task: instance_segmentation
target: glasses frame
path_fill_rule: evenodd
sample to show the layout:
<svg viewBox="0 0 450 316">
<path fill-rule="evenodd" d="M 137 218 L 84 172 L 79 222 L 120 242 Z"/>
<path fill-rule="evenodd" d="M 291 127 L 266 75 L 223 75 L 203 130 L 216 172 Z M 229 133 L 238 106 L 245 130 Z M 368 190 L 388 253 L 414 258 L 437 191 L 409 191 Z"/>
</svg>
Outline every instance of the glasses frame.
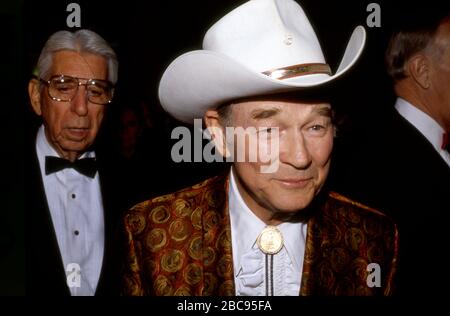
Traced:
<svg viewBox="0 0 450 316">
<path fill-rule="evenodd" d="M 87 87 L 88 85 L 95 84 L 95 81 L 101 82 L 106 84 L 111 90 L 111 98 L 106 103 L 102 103 L 94 102 L 90 99 L 87 88 L 86 89 L 86 96 L 88 101 L 95 104 L 104 105 L 111 103 L 114 95 L 114 85 L 109 80 L 95 79 L 82 78 L 65 75 L 54 75 L 48 80 L 39 77 L 35 77 L 41 82 L 44 83 L 47 87 L 48 94 L 51 99 L 55 101 L 62 102 L 70 102 L 74 99 L 78 92 L 80 86 L 84 86 Z M 59 98 L 53 97 L 50 93 L 50 87 L 52 80 L 57 78 L 66 78 L 75 79 L 77 82 L 77 87 L 74 96 L 68 100 L 64 100 Z M 86 80 L 85 83 L 80 82 L 80 80 Z"/>
</svg>

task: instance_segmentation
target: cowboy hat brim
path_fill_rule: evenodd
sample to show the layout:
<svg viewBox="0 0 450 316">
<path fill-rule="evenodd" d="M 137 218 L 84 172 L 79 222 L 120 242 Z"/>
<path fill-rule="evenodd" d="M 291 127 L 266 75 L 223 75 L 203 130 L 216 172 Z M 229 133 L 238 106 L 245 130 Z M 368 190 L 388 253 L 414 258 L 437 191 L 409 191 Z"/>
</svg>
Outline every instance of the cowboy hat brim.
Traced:
<svg viewBox="0 0 450 316">
<path fill-rule="evenodd" d="M 337 79 L 347 72 L 356 62 L 362 53 L 366 38 L 366 30 L 361 26 L 356 26 L 349 40 L 343 57 L 337 70 L 334 75 L 320 74 L 305 75 L 283 80 L 274 79 L 264 74 L 256 72 L 242 65 L 224 54 L 207 50 L 199 50 L 186 53 L 174 60 L 165 71 L 159 85 L 159 97 L 163 108 L 178 120 L 189 123 L 195 118 L 201 118 L 208 109 L 215 108 L 226 102 L 241 98 L 262 95 L 286 92 L 319 86 Z"/>
</svg>

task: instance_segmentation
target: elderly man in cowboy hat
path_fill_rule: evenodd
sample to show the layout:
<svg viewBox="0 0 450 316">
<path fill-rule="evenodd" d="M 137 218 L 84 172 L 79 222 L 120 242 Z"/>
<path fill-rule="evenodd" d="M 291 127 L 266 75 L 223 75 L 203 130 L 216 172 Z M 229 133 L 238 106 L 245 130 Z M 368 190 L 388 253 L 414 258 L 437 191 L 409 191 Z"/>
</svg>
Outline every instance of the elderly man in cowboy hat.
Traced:
<svg viewBox="0 0 450 316">
<path fill-rule="evenodd" d="M 202 116 L 219 153 L 226 157 L 244 151 L 243 160 L 234 160 L 229 172 L 183 190 L 140 203 L 127 212 L 124 221 L 127 249 L 123 288 L 124 295 L 389 295 L 392 291 L 397 252 L 397 231 L 391 220 L 380 213 L 326 189 L 324 185 L 329 169 L 334 133 L 330 102 L 311 91 L 337 79 L 353 66 L 360 55 L 365 42 L 365 31 L 360 25 L 354 30 L 338 70 L 333 76 L 324 59 L 319 42 L 302 8 L 293 0 L 251 0 L 232 11 L 211 27 L 204 37 L 203 50 L 189 52 L 175 59 L 165 71 L 158 88 L 162 106 L 177 119 L 187 122 Z M 263 141 L 257 145 L 266 149 L 271 158 L 269 162 L 261 155 L 255 160 L 250 159 L 249 144 L 255 138 Z M 244 141 L 232 142 L 236 135 L 229 137 L 229 126 L 253 131 L 246 134 Z"/>
</svg>

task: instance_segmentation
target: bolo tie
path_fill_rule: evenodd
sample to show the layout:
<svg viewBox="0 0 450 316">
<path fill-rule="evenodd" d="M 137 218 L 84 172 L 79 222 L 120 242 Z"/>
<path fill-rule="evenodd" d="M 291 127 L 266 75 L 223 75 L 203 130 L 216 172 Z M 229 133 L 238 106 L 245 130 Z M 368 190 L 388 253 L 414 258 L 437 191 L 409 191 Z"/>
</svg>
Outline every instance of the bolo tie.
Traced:
<svg viewBox="0 0 450 316">
<path fill-rule="evenodd" d="M 268 225 L 264 228 L 260 234 L 257 239 L 257 244 L 259 248 L 265 255 L 265 262 L 266 296 L 274 296 L 273 275 L 273 261 L 274 255 L 278 253 L 283 247 L 284 243 L 282 235 L 279 229 L 275 226 Z"/>
</svg>

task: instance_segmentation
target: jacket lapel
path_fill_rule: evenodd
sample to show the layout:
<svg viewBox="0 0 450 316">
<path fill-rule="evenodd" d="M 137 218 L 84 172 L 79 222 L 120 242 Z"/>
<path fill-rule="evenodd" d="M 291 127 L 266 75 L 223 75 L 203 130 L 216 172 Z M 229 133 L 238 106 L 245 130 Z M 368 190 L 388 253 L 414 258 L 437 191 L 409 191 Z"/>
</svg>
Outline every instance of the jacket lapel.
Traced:
<svg viewBox="0 0 450 316">
<path fill-rule="evenodd" d="M 27 293 L 34 295 L 71 295 L 66 283 L 66 276 L 49 209 L 35 147 L 32 145 L 31 150 L 28 173 L 28 179 L 26 187 L 27 202 L 26 213 L 26 244 L 27 258 L 26 262 L 27 270 Z"/>
<path fill-rule="evenodd" d="M 305 247 L 304 259 L 300 291 L 299 296 L 305 296 L 310 295 L 313 287 L 311 275 L 312 273 L 312 267 L 314 263 L 316 257 L 315 253 L 316 249 L 313 236 L 313 231 L 312 227 L 314 226 L 314 220 L 312 217 L 308 222 L 307 233 Z"/>
<path fill-rule="evenodd" d="M 115 182 L 112 178 L 113 172 L 108 172 L 103 159 L 102 153 L 96 153 L 98 165 L 99 180 L 102 198 L 104 219 L 104 250 L 102 266 L 98 284 L 95 295 L 118 295 L 120 291 L 119 263 L 120 261 L 119 255 L 122 251 L 119 236 L 118 226 L 122 209 L 121 201 L 116 201 L 114 197 L 121 196 L 114 186 Z"/>
<path fill-rule="evenodd" d="M 397 232 L 392 221 L 377 211 L 364 207 L 331 191 L 322 202 L 316 209 L 315 215 L 308 222 L 308 228 L 306 242 L 304 263 L 300 295 L 341 296 L 361 296 L 390 295 L 392 291 L 392 276 L 395 271 L 397 256 Z M 370 263 L 376 263 L 381 271 L 380 278 L 380 286 L 368 286 L 367 279 L 369 273 L 367 269 Z"/>
<path fill-rule="evenodd" d="M 228 194 L 229 178 L 224 176 L 224 181 L 219 181 L 214 186 L 205 188 L 203 199 L 203 209 L 205 210 L 202 215 L 203 223 L 203 289 L 202 295 L 229 296 L 235 295 L 234 273 L 231 236 L 231 230 L 228 206 Z"/>
</svg>

